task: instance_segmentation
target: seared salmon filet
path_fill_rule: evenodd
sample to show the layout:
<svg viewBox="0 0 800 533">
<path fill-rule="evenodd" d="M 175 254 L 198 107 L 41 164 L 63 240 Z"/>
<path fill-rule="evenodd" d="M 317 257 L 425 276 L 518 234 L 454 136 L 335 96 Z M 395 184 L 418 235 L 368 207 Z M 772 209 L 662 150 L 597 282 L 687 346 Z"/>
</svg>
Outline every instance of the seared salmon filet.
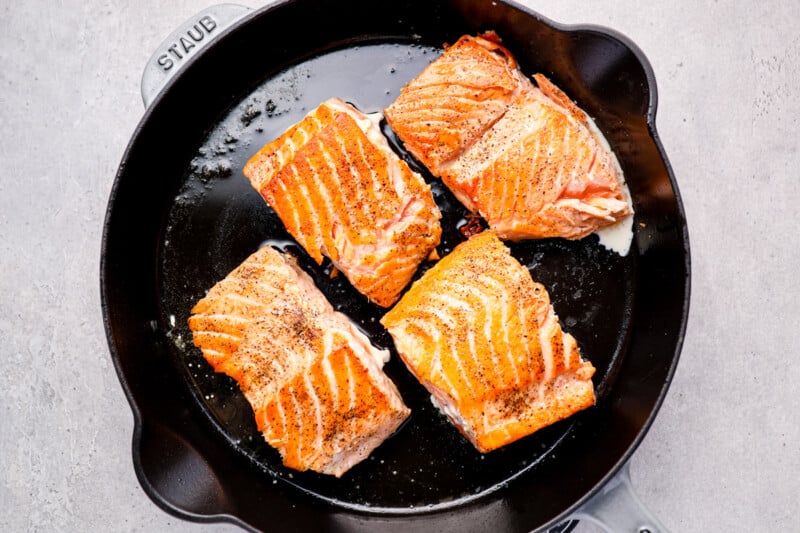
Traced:
<svg viewBox="0 0 800 533">
<path fill-rule="evenodd" d="M 194 342 L 214 369 L 235 379 L 253 409 L 257 425 L 267 442 L 279 451 L 286 466 L 299 470 L 312 470 L 338 477 L 366 457 L 401 425 L 410 414 L 395 386 L 383 372 L 382 367 L 389 357 L 388 351 L 375 349 L 369 341 L 343 314 L 336 312 L 307 275 L 286 255 L 266 246 L 257 251 L 212 288 L 194 307 L 189 322 Z"/>
<path fill-rule="evenodd" d="M 381 132 L 377 118 L 365 115 L 341 100 L 334 98 L 323 103 L 278 138 L 264 146 L 245 164 L 244 173 L 280 218 L 287 230 L 319 265 L 327 256 L 357 290 L 379 305 L 387 307 L 395 302 L 422 262 L 439 242 L 441 234 L 440 212 L 425 181 L 392 151 Z"/>
<path fill-rule="evenodd" d="M 387 121 L 409 151 L 437 177 L 441 174 L 441 167 L 456 158 L 498 120 L 504 115 L 512 101 L 528 88 L 530 82 L 523 77 L 511 53 L 500 44 L 494 33 L 476 37 L 463 36 L 403 88 L 400 95 L 384 112 Z"/>
<path fill-rule="evenodd" d="M 578 239 L 630 216 L 633 212 L 621 168 L 606 140 L 590 118 L 562 91 L 543 75 L 535 75 L 536 86 L 522 75 L 509 51 L 488 38 L 464 36 L 403 88 L 400 95 L 385 111 L 388 122 L 409 151 L 443 182 L 469 210 L 482 216 L 500 238 L 511 240 L 556 237 Z M 499 79 L 493 91 L 486 90 L 487 80 Z M 464 93 L 457 98 L 450 94 L 460 87 Z M 446 77 L 451 85 L 446 89 L 440 89 Z"/>
<path fill-rule="evenodd" d="M 434 402 L 472 444 L 482 453 L 497 449 L 593 405 L 595 400 L 592 378 L 595 370 L 591 362 L 582 359 L 576 340 L 561 328 L 545 288 L 533 280 L 528 270 L 512 257 L 508 249 L 490 229 L 462 243 L 424 274 L 381 320 L 393 338 L 397 351 L 408 368 L 431 394 Z"/>
</svg>

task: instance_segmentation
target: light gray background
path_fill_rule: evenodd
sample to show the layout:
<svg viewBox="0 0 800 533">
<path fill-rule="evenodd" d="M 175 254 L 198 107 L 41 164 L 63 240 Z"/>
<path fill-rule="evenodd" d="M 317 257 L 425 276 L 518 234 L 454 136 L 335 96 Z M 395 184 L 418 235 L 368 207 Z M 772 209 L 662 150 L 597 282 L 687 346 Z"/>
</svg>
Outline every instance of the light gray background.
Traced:
<svg viewBox="0 0 800 533">
<path fill-rule="evenodd" d="M 658 129 L 680 185 L 690 227 L 693 279 L 691 316 L 681 362 L 662 411 L 632 461 L 632 476 L 641 498 L 672 531 L 800 531 L 800 406 L 797 328 L 800 305 L 798 210 L 800 200 L 797 125 L 800 114 L 800 4 L 795 0 L 756 2 L 672 0 L 640 1 L 529 0 L 524 3 L 559 22 L 601 24 L 623 32 L 639 45 L 652 63 L 659 85 Z M 209 4 L 202 0 L 146 1 L 64 0 L 0 1 L 0 361 L 0 531 L 236 531 L 232 525 L 192 525 L 166 515 L 147 498 L 135 479 L 130 456 L 132 416 L 109 358 L 99 304 L 98 269 L 103 215 L 116 167 L 143 110 L 139 94 L 140 73 L 151 52 L 176 25 Z"/>
</svg>

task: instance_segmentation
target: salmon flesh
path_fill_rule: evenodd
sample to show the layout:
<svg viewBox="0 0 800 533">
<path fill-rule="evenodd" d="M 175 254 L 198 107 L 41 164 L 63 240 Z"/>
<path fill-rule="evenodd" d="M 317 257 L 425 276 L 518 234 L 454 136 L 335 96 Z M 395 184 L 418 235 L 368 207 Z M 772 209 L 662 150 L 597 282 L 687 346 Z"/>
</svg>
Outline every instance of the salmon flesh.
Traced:
<svg viewBox="0 0 800 533">
<path fill-rule="evenodd" d="M 512 240 L 558 237 L 578 239 L 630 216 L 633 210 L 621 168 L 607 141 L 588 115 L 541 73 L 534 76 L 536 85 L 522 75 L 511 52 L 499 44 L 499 37 L 490 33 L 477 37 L 463 36 L 402 89 L 400 95 L 384 112 L 389 124 L 408 150 L 448 187 L 469 210 L 482 216 L 500 238 Z"/>
<path fill-rule="evenodd" d="M 307 274 L 296 265 L 291 257 L 266 245 L 251 256 L 211 289 L 192 309 L 189 324 L 194 342 L 215 371 L 225 373 L 236 381 L 253 409 L 258 429 L 268 443 L 279 451 L 286 466 L 298 470 L 311 470 L 339 477 L 367 456 L 400 426 L 410 413 L 395 386 L 381 369 L 389 357 L 388 351 L 376 349 L 345 315 L 335 311 Z"/>
<path fill-rule="evenodd" d="M 512 257 L 508 249 L 490 229 L 460 244 L 414 283 L 398 303 L 381 321 L 393 338 L 397 351 L 408 368 L 432 395 L 432 400 L 470 442 L 482 453 L 497 449 L 593 405 L 595 400 L 592 378 L 595 370 L 591 362 L 582 359 L 576 340 L 561 328 L 544 286 L 534 282 L 528 270 Z"/>
<path fill-rule="evenodd" d="M 395 302 L 422 262 L 439 242 L 441 234 L 440 212 L 433 199 L 429 185 L 391 150 L 380 130 L 377 117 L 365 115 L 340 99 L 334 98 L 323 103 L 278 138 L 264 146 L 245 164 L 244 173 L 280 218 L 287 230 L 319 265 L 327 256 L 358 291 L 380 306 L 387 307 Z"/>
</svg>

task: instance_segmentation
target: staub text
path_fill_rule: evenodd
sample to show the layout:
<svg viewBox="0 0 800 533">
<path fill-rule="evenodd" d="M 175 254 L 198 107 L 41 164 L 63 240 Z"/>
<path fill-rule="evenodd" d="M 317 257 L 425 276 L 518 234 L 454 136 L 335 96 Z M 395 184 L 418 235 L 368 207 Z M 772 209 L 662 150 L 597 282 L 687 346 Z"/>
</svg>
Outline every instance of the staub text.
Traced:
<svg viewBox="0 0 800 533">
<path fill-rule="evenodd" d="M 205 38 L 211 34 L 217 27 L 216 21 L 210 15 L 206 15 L 201 18 L 174 42 L 159 56 L 157 61 L 159 65 L 164 71 L 168 71 L 174 66 L 176 62 L 181 60 Z"/>
</svg>

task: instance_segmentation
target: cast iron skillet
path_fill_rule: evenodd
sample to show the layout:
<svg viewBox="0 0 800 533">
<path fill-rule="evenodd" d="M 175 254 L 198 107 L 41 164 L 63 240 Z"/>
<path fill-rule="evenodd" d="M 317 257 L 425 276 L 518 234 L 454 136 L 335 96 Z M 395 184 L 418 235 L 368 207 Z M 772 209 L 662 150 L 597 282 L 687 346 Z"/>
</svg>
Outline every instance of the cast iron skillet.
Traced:
<svg viewBox="0 0 800 533">
<path fill-rule="evenodd" d="M 596 518 L 625 503 L 626 462 L 646 432 L 663 399 L 678 360 L 689 303 L 689 248 L 685 220 L 675 181 L 655 131 L 656 88 L 653 73 L 641 52 L 623 36 L 599 27 L 564 27 L 509 2 L 468 0 L 404 0 L 377 4 L 366 0 L 288 0 L 255 12 L 236 6 L 216 6 L 189 21 L 157 50 L 142 85 L 148 108 L 121 162 L 106 215 L 101 265 L 102 305 L 112 358 L 134 413 L 133 460 L 142 487 L 157 504 L 179 517 L 200 521 L 225 520 L 264 531 L 527 531 L 552 528 L 570 516 Z M 544 72 L 594 118 L 620 159 L 636 209 L 632 252 L 623 257 L 605 249 L 593 235 L 577 243 L 554 239 L 513 244 L 512 251 L 547 288 L 563 326 L 577 338 L 584 355 L 596 365 L 597 406 L 500 450 L 484 455 L 477 453 L 431 405 L 427 394 L 394 356 L 386 368 L 414 413 L 402 429 L 341 479 L 283 469 L 278 456 L 257 433 L 250 408 L 230 378 L 215 374 L 192 345 L 186 321 L 193 302 L 262 244 L 272 244 L 296 256 L 334 305 L 354 319 L 379 347 L 392 348 L 391 340 L 377 322 L 384 310 L 369 304 L 339 276 L 331 279 L 329 263 L 317 268 L 285 232 L 280 222 L 240 173 L 250 155 L 327 97 L 340 96 L 367 112 L 380 110 L 397 96 L 399 88 L 462 34 L 495 29 L 527 73 Z M 434 196 L 444 214 L 441 256 L 462 240 L 463 208 L 410 157 L 384 127 L 396 150 L 433 183 Z M 658 527 L 652 517 L 616 512 L 617 522 L 607 527 Z"/>
</svg>

